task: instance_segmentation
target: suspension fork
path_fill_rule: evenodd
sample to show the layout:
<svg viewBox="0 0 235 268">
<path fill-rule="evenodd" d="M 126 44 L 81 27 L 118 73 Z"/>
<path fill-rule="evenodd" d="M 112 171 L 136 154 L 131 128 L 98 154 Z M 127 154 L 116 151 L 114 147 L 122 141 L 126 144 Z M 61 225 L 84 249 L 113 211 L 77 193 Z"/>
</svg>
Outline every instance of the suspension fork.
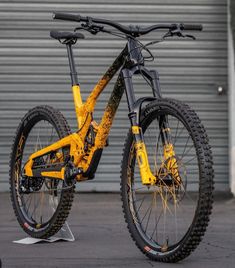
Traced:
<svg viewBox="0 0 235 268">
<path fill-rule="evenodd" d="M 164 147 L 166 145 L 172 143 L 172 141 L 168 119 L 165 115 L 162 115 L 157 118 L 158 120 L 160 132 L 161 140 Z"/>
<path fill-rule="evenodd" d="M 163 170 L 167 169 L 167 173 L 171 174 L 172 177 L 177 184 L 181 184 L 181 179 L 178 168 L 178 164 L 175 153 L 174 146 L 171 135 L 171 130 L 169 125 L 167 116 L 159 116 L 158 120 L 159 124 L 160 133 L 161 139 L 163 146 L 163 159 L 161 167 Z"/>
<path fill-rule="evenodd" d="M 163 115 L 162 115 L 158 117 L 158 119 L 159 127 L 161 140 L 163 145 L 163 149 L 164 159 L 165 160 L 173 156 L 175 156 L 174 147 L 172 142 L 171 131 L 168 121 L 168 120 L 167 116 Z"/>
<path fill-rule="evenodd" d="M 131 123 L 131 127 L 132 133 L 134 137 L 135 147 L 137 160 L 140 171 L 141 179 L 143 185 L 152 185 L 156 184 L 157 180 L 157 176 L 152 173 L 148 160 L 148 156 L 144 140 L 142 129 L 140 126 L 140 121 L 141 107 L 144 102 L 150 102 L 154 100 L 158 97 L 161 97 L 160 91 L 159 80 L 158 75 L 156 71 L 151 71 L 147 70 L 144 66 L 140 65 L 129 68 L 122 69 L 121 73 L 125 86 L 127 100 L 129 111 L 128 115 Z M 150 81 L 153 92 L 154 97 L 144 97 L 137 100 L 135 98 L 132 81 L 132 76 L 136 73 L 141 73 Z"/>
</svg>

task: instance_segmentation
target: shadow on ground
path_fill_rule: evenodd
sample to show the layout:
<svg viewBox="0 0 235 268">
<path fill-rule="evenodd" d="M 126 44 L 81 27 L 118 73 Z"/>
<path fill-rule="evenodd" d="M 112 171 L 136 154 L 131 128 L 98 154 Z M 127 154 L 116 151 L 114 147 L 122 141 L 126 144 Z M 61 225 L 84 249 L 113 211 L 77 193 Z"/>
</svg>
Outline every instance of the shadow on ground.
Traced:
<svg viewBox="0 0 235 268">
<path fill-rule="evenodd" d="M 203 241 L 193 254 L 180 263 L 174 264 L 155 263 L 147 259 L 137 248 L 132 241 L 127 230 L 123 217 L 120 199 L 118 194 L 76 194 L 75 201 L 68 221 L 76 239 L 76 242 L 58 242 L 50 244 L 21 245 L 12 243 L 12 241 L 26 237 L 25 233 L 21 230 L 13 214 L 12 208 L 10 203 L 9 194 L 5 193 L 0 193 L 0 257 L 2 260 L 2 267 L 83 267 L 87 268 L 92 267 L 133 267 L 137 268 L 141 267 L 156 267 L 160 268 L 177 267 L 203 268 L 210 267 L 234 267 L 235 259 L 235 200 L 228 195 L 216 196 L 216 200 L 214 204 L 214 208 L 209 227 Z"/>
</svg>

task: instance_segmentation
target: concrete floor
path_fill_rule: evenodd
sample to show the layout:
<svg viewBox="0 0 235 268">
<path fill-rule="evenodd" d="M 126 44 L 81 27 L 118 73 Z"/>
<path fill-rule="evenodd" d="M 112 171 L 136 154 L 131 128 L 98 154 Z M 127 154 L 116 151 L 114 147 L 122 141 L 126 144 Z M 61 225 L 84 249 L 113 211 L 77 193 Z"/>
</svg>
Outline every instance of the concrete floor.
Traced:
<svg viewBox="0 0 235 268">
<path fill-rule="evenodd" d="M 156 263 L 149 260 L 138 250 L 131 239 L 126 227 L 123 217 L 120 199 L 118 194 L 76 194 L 75 201 L 68 222 L 76 238 L 75 242 L 58 242 L 50 244 L 46 243 L 31 245 L 23 245 L 12 243 L 12 241 L 26 237 L 25 233 L 21 230 L 14 217 L 8 193 L 0 193 L 0 257 L 2 260 L 2 267 L 83 267 L 87 268 L 92 267 L 142 267 L 156 267 L 160 268 L 177 267 L 204 268 L 208 267 L 219 268 L 235 267 L 235 200 L 227 195 L 217 196 L 215 203 L 210 225 L 203 241 L 193 254 L 179 263 L 175 264 L 170 264 Z"/>
</svg>

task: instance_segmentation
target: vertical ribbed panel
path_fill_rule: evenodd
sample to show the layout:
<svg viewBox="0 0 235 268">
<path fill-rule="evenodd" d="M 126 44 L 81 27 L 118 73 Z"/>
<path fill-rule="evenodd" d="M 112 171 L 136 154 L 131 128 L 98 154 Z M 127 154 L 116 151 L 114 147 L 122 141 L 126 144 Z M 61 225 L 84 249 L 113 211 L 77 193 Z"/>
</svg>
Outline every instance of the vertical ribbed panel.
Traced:
<svg viewBox="0 0 235 268">
<path fill-rule="evenodd" d="M 72 30 L 76 24 L 59 21 L 52 21 L 52 11 L 63 11 L 76 12 L 85 15 L 116 20 L 121 23 L 146 25 L 169 22 L 202 23 L 204 27 L 203 33 L 196 33 L 197 41 L 179 39 L 165 42 L 153 47 L 152 51 L 155 57 L 155 62 L 147 65 L 158 69 L 160 76 L 163 96 L 175 98 L 189 103 L 198 113 L 208 132 L 214 155 L 216 189 L 228 189 L 228 118 L 227 95 L 217 95 L 218 85 L 227 88 L 227 13 L 226 1 L 216 0 L 152 0 L 114 1 L 44 0 L 37 1 L 23 0 L 1 0 L 0 5 L 0 191 L 8 189 L 8 166 L 9 156 L 12 139 L 20 119 L 25 114 L 27 110 L 37 105 L 46 104 L 59 108 L 67 118 L 74 131 L 76 123 L 73 106 L 67 57 L 65 47 L 49 37 L 49 31 L 53 29 Z M 124 46 L 125 42 L 115 37 L 103 34 L 95 36 L 85 33 L 86 39 L 78 42 L 75 52 L 77 65 L 83 96 L 85 98 L 101 75 L 113 61 Z M 119 172 L 123 145 L 128 126 L 127 107 L 124 96 L 109 139 L 110 146 L 105 149 L 94 181 L 79 184 L 80 189 L 103 191 L 119 189 Z M 109 96 L 114 80 L 101 96 L 97 109 L 97 118 L 101 118 L 101 110 Z M 135 88 L 138 96 L 148 95 L 152 93 L 143 80 L 138 79 Z M 164 32 L 147 34 L 145 40 L 153 40 L 161 37 Z"/>
</svg>

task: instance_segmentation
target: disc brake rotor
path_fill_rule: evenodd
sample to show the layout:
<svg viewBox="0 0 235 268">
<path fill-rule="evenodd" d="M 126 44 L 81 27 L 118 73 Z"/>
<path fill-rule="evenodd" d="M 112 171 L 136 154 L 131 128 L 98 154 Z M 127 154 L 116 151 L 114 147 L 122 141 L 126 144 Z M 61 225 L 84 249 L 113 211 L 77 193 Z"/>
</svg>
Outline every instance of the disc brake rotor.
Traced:
<svg viewBox="0 0 235 268">
<path fill-rule="evenodd" d="M 180 160 L 175 156 L 169 158 L 162 162 L 161 166 L 157 172 L 157 176 L 158 180 L 156 185 L 161 188 L 162 188 L 163 192 L 166 191 L 170 193 L 170 198 L 167 200 L 171 200 L 173 199 L 178 201 L 182 200 L 185 194 L 186 189 L 187 185 L 187 175 L 186 168 Z"/>
</svg>

